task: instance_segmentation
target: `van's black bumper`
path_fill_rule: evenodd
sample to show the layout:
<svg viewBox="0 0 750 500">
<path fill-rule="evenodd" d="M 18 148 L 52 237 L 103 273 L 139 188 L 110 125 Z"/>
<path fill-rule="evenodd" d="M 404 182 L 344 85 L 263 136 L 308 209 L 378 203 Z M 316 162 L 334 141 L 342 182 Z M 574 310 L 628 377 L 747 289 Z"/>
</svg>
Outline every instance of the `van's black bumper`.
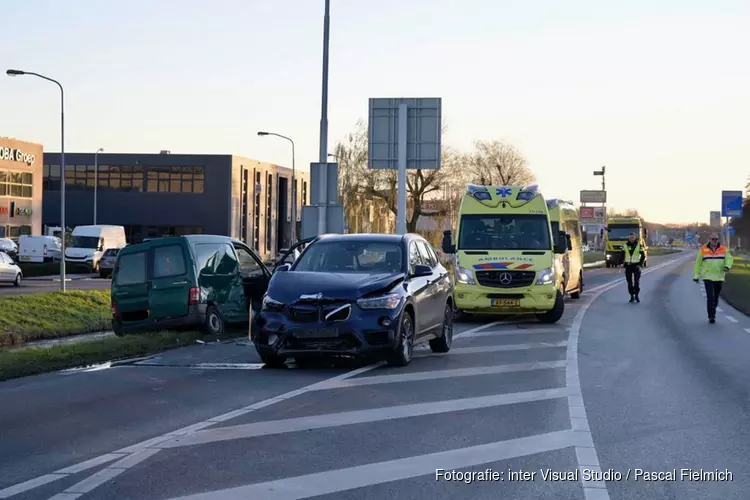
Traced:
<svg viewBox="0 0 750 500">
<path fill-rule="evenodd" d="M 170 329 L 178 329 L 194 327 L 199 327 L 205 323 L 207 304 L 189 305 L 188 314 L 180 317 L 163 319 L 154 319 L 126 322 L 116 317 L 112 318 L 113 325 L 113 329 L 116 335 L 120 335 Z"/>
</svg>

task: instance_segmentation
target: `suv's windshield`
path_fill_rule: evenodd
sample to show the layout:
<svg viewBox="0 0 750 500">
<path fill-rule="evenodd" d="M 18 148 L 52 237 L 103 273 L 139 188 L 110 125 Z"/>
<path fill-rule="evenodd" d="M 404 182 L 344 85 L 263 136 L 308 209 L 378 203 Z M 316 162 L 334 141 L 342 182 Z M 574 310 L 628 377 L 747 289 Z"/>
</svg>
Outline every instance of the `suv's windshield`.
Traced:
<svg viewBox="0 0 750 500">
<path fill-rule="evenodd" d="M 98 246 L 100 238 L 91 236 L 71 236 L 70 241 L 68 245 L 69 248 L 75 248 L 96 249 Z"/>
<path fill-rule="evenodd" d="M 318 242 L 313 244 L 298 260 L 293 271 L 372 274 L 385 273 L 399 273 L 402 268 L 402 251 L 400 243 L 358 241 L 344 241 Z"/>
<path fill-rule="evenodd" d="M 519 214 L 485 215 L 468 214 L 462 216 L 461 220 L 458 249 L 465 250 L 551 250 L 550 231 L 547 218 L 543 215 Z"/>
<path fill-rule="evenodd" d="M 639 230 L 639 226 L 635 224 L 618 224 L 609 226 L 608 235 L 609 240 L 626 240 L 631 232 L 635 233 L 637 237 L 640 231 Z"/>
<path fill-rule="evenodd" d="M 117 256 L 119 249 L 109 249 L 105 251 L 103 255 L 105 257 L 110 257 Z"/>
</svg>

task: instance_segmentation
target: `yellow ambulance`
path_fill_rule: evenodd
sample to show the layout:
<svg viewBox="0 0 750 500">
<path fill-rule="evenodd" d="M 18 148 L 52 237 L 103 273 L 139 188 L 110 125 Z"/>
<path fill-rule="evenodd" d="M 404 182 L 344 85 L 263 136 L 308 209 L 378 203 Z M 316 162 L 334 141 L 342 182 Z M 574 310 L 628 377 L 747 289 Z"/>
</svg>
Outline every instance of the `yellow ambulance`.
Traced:
<svg viewBox="0 0 750 500">
<path fill-rule="evenodd" d="M 548 199 L 546 201 L 550 216 L 552 235 L 559 235 L 561 231 L 567 234 L 571 241 L 570 248 L 562 255 L 557 255 L 563 269 L 564 291 L 573 299 L 579 299 L 583 290 L 583 234 L 578 212 L 572 202 L 558 199 Z"/>
<path fill-rule="evenodd" d="M 537 186 L 484 186 L 469 184 L 460 204 L 456 241 L 454 245 L 451 231 L 444 231 L 442 252 L 455 256 L 455 278 L 454 297 L 455 307 L 464 314 L 536 315 L 542 322 L 555 323 L 564 315 L 564 272 L 561 260 L 555 256 L 563 255 L 572 248 L 570 238 L 563 232 L 553 235 L 548 207 Z"/>
</svg>

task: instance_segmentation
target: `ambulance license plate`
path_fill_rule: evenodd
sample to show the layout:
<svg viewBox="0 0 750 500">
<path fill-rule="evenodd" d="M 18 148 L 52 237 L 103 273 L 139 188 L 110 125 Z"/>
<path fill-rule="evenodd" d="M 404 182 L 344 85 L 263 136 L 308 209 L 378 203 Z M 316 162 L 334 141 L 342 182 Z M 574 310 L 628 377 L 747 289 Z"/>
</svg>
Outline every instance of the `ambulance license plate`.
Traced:
<svg viewBox="0 0 750 500">
<path fill-rule="evenodd" d="M 520 299 L 490 299 L 490 307 L 520 307 Z"/>
</svg>

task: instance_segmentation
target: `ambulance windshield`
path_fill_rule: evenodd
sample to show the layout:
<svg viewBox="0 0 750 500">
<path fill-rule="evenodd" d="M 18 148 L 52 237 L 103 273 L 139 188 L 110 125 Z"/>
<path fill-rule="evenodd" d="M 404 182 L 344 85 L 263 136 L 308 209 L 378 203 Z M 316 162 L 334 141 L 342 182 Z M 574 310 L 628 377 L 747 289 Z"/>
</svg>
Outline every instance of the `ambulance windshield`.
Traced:
<svg viewBox="0 0 750 500">
<path fill-rule="evenodd" d="M 543 215 L 519 214 L 488 215 L 466 214 L 461 217 L 458 246 L 458 250 L 552 250 L 548 221 L 547 217 Z"/>
</svg>

